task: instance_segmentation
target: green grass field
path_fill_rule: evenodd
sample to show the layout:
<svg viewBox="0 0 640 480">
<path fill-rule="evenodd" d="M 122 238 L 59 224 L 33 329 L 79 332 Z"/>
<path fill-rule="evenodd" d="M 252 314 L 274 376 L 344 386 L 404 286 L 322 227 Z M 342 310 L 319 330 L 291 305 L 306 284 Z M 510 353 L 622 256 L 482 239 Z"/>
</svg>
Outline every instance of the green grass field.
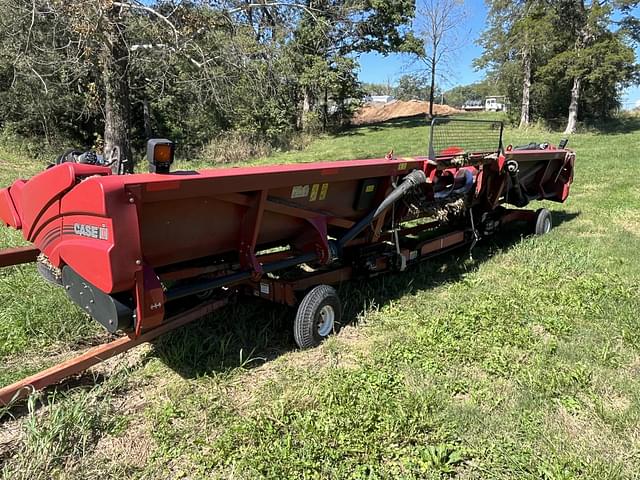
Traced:
<svg viewBox="0 0 640 480">
<path fill-rule="evenodd" d="M 556 226 L 548 235 L 533 237 L 518 228 L 478 244 L 471 259 L 467 250 L 447 255 L 408 271 L 339 287 L 351 324 L 316 350 L 296 351 L 291 332 L 292 311 L 253 300 L 233 306 L 93 369 L 69 387 L 31 400 L 25 409 L 5 413 L 0 420 L 0 468 L 5 479 L 94 478 L 204 478 L 501 479 L 640 479 L 640 296 L 640 186 L 637 180 L 640 122 L 630 118 L 601 131 L 573 135 L 569 145 L 577 151 L 576 179 L 566 204 L 538 204 L 552 210 Z M 31 265 L 0 270 L 0 384 L 5 384 L 105 339 L 105 335 L 58 290 L 41 281 Z M 317 139 L 305 151 L 284 153 L 259 162 L 286 162 L 378 157 L 393 149 L 400 157 L 426 153 L 428 128 L 413 120 L 377 125 Z M 0 149 L 0 183 L 6 185 L 17 176 L 34 174 L 44 165 Z M 559 132 L 505 130 L 506 143 L 560 140 Z M 0 245 L 20 244 L 20 234 L 0 228 Z"/>
</svg>

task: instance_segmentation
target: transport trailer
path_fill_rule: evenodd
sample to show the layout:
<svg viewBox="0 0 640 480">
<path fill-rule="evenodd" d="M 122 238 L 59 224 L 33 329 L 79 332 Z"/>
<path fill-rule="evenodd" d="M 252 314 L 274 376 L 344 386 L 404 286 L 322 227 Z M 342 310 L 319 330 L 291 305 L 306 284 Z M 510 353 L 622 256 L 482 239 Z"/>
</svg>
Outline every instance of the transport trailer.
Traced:
<svg viewBox="0 0 640 480">
<path fill-rule="evenodd" d="M 437 118 L 432 121 L 428 157 L 395 157 L 391 151 L 385 158 L 286 165 L 212 169 L 197 171 L 171 171 L 174 146 L 169 140 L 150 139 L 147 153 L 150 173 L 118 175 L 95 155 L 71 155 L 29 180 L 18 180 L 0 192 L 0 217 L 6 225 L 20 230 L 33 247 L 0 251 L 0 266 L 36 261 L 38 270 L 47 280 L 63 287 L 72 301 L 112 333 L 123 332 L 121 338 L 1 390 L 0 403 L 6 403 L 58 381 L 89 366 L 223 306 L 231 296 L 249 295 L 297 308 L 294 324 L 294 339 L 301 349 L 315 346 L 341 326 L 341 302 L 333 285 L 355 277 L 365 277 L 392 270 L 399 271 L 433 256 L 465 245 L 471 248 L 479 239 L 493 234 L 502 226 L 517 219 L 529 221 L 535 234 L 547 233 L 553 224 L 548 209 L 524 210 L 534 200 L 566 201 L 573 178 L 575 154 L 562 145 L 534 144 L 502 148 L 502 122 Z"/>
</svg>

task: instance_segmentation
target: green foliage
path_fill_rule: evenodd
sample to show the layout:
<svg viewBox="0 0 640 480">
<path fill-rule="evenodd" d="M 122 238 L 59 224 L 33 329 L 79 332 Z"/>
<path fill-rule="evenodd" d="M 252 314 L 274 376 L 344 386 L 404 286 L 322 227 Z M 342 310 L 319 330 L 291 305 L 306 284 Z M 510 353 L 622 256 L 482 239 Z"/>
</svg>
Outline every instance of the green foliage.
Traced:
<svg viewBox="0 0 640 480">
<path fill-rule="evenodd" d="M 128 419 L 117 412 L 112 404 L 105 400 L 111 398 L 111 390 L 118 386 L 118 378 L 114 377 L 108 386 L 104 387 L 99 386 L 76 397 L 73 402 L 63 402 L 64 395 L 52 395 L 48 398 L 35 395 L 29 398 L 27 405 L 27 414 L 23 425 L 24 431 L 24 450 L 11 463 L 2 467 L 0 471 L 4 478 L 31 480 L 36 479 L 45 480 L 59 475 L 73 463 L 72 459 L 81 457 L 85 452 L 95 447 L 102 434 L 119 435 L 127 425 Z M 45 404 L 48 410 L 45 418 L 38 413 L 39 402 Z"/>
<path fill-rule="evenodd" d="M 390 81 L 386 84 L 366 83 L 362 83 L 362 88 L 365 93 L 370 96 L 375 95 L 395 95 L 395 89 L 396 87 L 392 85 Z"/>
<path fill-rule="evenodd" d="M 598 41 L 582 49 L 578 52 L 571 50 L 560 52 L 539 69 L 538 78 L 546 85 L 552 86 L 565 85 L 565 93 L 573 77 L 580 76 L 586 83 L 582 104 L 582 117 L 593 120 L 610 118 L 619 106 L 619 100 L 623 89 L 629 86 L 634 77 L 637 70 L 634 51 L 625 42 L 625 37 L 608 32 L 603 32 Z M 564 102 L 550 102 L 542 103 L 550 115 L 559 114 L 558 107 L 567 103 L 565 98 Z"/>
<path fill-rule="evenodd" d="M 316 10 L 304 14 L 294 31 L 294 40 L 287 46 L 294 67 L 298 73 L 299 96 L 303 106 L 298 123 L 308 132 L 318 131 L 320 124 L 324 130 L 331 126 L 342 126 L 348 121 L 357 104 L 352 100 L 361 98 L 363 93 L 357 80 L 356 72 L 357 62 L 352 54 L 374 51 L 385 53 L 414 49 L 415 40 L 412 34 L 403 30 L 414 16 L 414 0 L 353 2 L 341 0 L 336 2 L 320 0 L 310 4 Z"/>
<path fill-rule="evenodd" d="M 425 101 L 429 99 L 430 86 L 428 80 L 422 75 L 403 75 L 399 80 L 395 92 L 395 97 L 401 100 L 421 100 Z"/>
<path fill-rule="evenodd" d="M 107 90 L 107 84 L 125 85 L 111 103 L 130 111 L 131 144 L 140 151 L 149 134 L 175 138 L 185 156 L 196 152 L 224 131 L 237 131 L 246 136 L 261 136 L 276 149 L 302 127 L 317 132 L 346 124 L 362 95 L 356 75 L 358 64 L 353 54 L 371 51 L 386 53 L 410 49 L 413 37 L 405 30 L 414 13 L 414 1 L 358 1 L 273 3 L 260 8 L 240 2 L 126 2 L 123 8 L 101 1 L 82 7 L 77 2 L 0 0 L 0 32 L 0 101 L 0 128 L 28 137 L 41 136 L 51 145 L 70 139 L 79 146 L 90 147 L 97 135 L 104 139 Z M 126 63 L 125 72 L 115 80 L 109 66 L 113 61 L 114 38 L 122 41 L 124 50 L 116 61 Z"/>
<path fill-rule="evenodd" d="M 389 95 L 402 101 L 413 100 L 417 100 L 428 101 L 430 89 L 428 78 L 421 74 L 407 74 L 400 77 L 396 85 L 386 84 L 362 84 L 362 91 L 368 95 Z M 436 86 L 436 96 L 441 95 L 441 90 Z"/>
<path fill-rule="evenodd" d="M 477 100 L 484 101 L 485 97 L 497 94 L 498 88 L 489 79 L 481 82 L 477 82 L 473 84 L 454 87 L 450 90 L 444 92 L 445 103 L 451 106 L 460 107 L 464 105 L 467 101 Z"/>
<path fill-rule="evenodd" d="M 530 62 L 532 72 L 531 105 L 531 117 L 549 120 L 567 116 L 573 79 L 577 77 L 583 79 L 578 111 L 580 119 L 593 122 L 610 118 L 617 111 L 622 90 L 637 79 L 638 69 L 630 38 L 635 22 L 626 9 L 637 2 L 592 2 L 586 5 L 572 0 L 560 0 L 549 4 L 536 0 L 509 2 L 494 0 L 489 3 L 489 25 L 478 41 L 484 52 L 476 61 L 476 66 L 488 69 L 490 78 L 495 79 L 498 87 L 510 99 L 512 117 L 519 116 L 522 102 L 525 59 Z M 620 17 L 623 28 L 614 31 L 614 12 Z"/>
</svg>

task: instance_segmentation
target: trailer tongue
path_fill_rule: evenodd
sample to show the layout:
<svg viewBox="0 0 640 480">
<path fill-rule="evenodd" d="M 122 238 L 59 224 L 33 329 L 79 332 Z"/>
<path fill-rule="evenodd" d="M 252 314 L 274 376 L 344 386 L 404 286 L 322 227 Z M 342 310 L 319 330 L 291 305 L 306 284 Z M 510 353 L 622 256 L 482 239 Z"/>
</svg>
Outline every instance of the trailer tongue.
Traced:
<svg viewBox="0 0 640 480">
<path fill-rule="evenodd" d="M 314 346 L 339 327 L 341 317 L 340 300 L 331 285 L 351 278 L 398 270 L 437 254 L 473 243 L 514 219 L 530 220 L 539 234 L 552 228 L 548 210 L 507 210 L 502 204 L 523 207 L 535 200 L 565 201 L 573 176 L 575 153 L 563 148 L 533 144 L 524 149 L 503 149 L 501 122 L 437 119 L 432 122 L 429 157 L 375 159 L 291 165 L 170 172 L 174 146 L 168 141 L 149 141 L 150 174 L 113 175 L 110 168 L 95 163 L 63 162 L 26 181 L 20 180 L 0 191 L 0 217 L 6 224 L 20 230 L 34 249 L 0 251 L 0 266 L 38 260 L 38 268 L 46 279 L 63 286 L 71 299 L 110 332 L 123 331 L 127 336 L 85 354 L 78 360 L 0 390 L 0 404 L 26 394 L 26 387 L 41 388 L 85 368 L 107 356 L 123 351 L 224 304 L 230 295 L 251 295 L 298 308 L 293 330 L 296 341 L 301 348 Z M 172 315 L 177 304 L 201 304 L 190 312 Z"/>
</svg>

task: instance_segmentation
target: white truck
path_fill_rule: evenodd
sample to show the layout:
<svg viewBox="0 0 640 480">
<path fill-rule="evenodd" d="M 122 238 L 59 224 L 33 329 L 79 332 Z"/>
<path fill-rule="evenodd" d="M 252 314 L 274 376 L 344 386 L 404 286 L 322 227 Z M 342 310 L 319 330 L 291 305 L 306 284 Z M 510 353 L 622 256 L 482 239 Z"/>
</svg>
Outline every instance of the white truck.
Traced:
<svg viewBox="0 0 640 480">
<path fill-rule="evenodd" d="M 505 110 L 505 105 L 504 96 L 492 96 L 490 97 L 486 97 L 485 102 L 485 106 L 484 111 L 492 111 L 496 112 Z"/>
</svg>

